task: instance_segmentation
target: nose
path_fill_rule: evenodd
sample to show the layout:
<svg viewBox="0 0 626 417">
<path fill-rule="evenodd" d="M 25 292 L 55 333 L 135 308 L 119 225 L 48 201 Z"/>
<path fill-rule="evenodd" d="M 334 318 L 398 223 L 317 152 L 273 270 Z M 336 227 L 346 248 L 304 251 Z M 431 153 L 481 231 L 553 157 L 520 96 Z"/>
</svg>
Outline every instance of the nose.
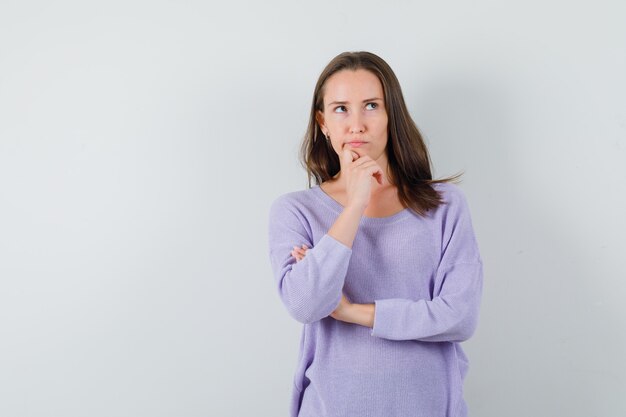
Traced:
<svg viewBox="0 0 626 417">
<path fill-rule="evenodd" d="M 350 133 L 363 133 L 365 129 L 364 123 L 362 122 L 361 117 L 357 111 L 357 113 L 353 115 L 352 119 L 350 122 Z"/>
</svg>

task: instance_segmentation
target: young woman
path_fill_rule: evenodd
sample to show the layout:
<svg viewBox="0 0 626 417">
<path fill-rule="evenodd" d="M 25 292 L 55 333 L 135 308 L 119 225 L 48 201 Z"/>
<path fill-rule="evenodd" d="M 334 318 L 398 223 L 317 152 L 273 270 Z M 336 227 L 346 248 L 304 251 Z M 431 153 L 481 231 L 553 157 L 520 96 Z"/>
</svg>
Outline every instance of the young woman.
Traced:
<svg viewBox="0 0 626 417">
<path fill-rule="evenodd" d="M 465 417 L 468 413 L 462 386 L 470 364 L 460 344 L 472 336 L 477 326 L 483 282 L 482 261 L 473 228 L 467 200 L 459 187 L 451 182 L 460 175 L 433 181 L 427 148 L 405 105 L 399 82 L 387 62 L 370 52 L 344 52 L 333 59 L 322 72 L 315 87 L 308 129 L 300 153 L 309 178 L 309 189 L 282 194 L 271 205 L 269 217 L 269 255 L 279 295 L 291 317 L 304 324 L 290 408 L 290 417 L 358 416 L 381 417 Z M 311 188 L 311 176 L 318 183 Z"/>
</svg>

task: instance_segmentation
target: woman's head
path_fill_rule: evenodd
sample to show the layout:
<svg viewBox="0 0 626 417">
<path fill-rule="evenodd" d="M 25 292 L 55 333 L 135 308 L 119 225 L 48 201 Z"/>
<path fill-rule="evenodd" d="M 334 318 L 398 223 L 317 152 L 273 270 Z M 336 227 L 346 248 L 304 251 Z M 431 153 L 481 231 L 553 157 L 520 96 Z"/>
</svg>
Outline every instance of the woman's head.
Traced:
<svg viewBox="0 0 626 417">
<path fill-rule="evenodd" d="M 442 199 L 429 184 L 454 180 L 460 175 L 439 180 L 432 180 L 430 159 L 425 143 L 406 106 L 398 79 L 388 64 L 381 57 L 369 52 L 343 52 L 333 58 L 320 74 L 314 90 L 309 123 L 301 149 L 301 157 L 308 174 L 310 187 L 311 176 L 320 184 L 336 175 L 340 169 L 339 154 L 345 145 L 361 155 L 367 154 L 376 161 L 380 156 L 384 156 L 388 165 L 387 175 L 390 183 L 398 187 L 398 194 L 402 202 L 420 214 L 431 208 L 438 206 Z M 359 139 L 369 142 L 357 148 L 345 143 L 351 140 Z M 330 135 L 330 140 L 326 139 L 325 133 Z M 346 103 L 333 103 L 340 100 Z"/>
<path fill-rule="evenodd" d="M 327 78 L 319 94 L 320 102 L 316 111 L 316 118 L 317 124 L 335 152 L 339 155 L 345 148 L 356 152 L 359 156 L 368 155 L 374 160 L 386 163 L 386 146 L 388 138 L 388 118 L 385 105 L 384 92 L 382 85 L 378 77 L 371 71 L 359 68 L 355 70 L 349 69 L 339 70 Z"/>
</svg>

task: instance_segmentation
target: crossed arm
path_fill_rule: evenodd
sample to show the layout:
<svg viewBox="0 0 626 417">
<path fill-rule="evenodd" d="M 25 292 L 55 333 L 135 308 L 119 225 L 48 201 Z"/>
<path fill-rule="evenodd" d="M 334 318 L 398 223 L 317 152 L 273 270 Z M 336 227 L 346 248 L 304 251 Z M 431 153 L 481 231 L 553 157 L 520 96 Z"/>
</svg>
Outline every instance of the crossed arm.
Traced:
<svg viewBox="0 0 626 417">
<path fill-rule="evenodd" d="M 364 304 L 352 303 L 342 294 L 340 302 L 336 309 L 329 315 L 337 320 L 357 324 L 368 327 L 373 328 L 375 312 L 375 304 L 373 303 Z M 294 246 L 294 249 L 291 253 L 296 260 L 298 262 L 303 259 L 308 249 L 303 243 L 302 247 Z"/>
<path fill-rule="evenodd" d="M 378 299 L 369 304 L 353 304 L 341 293 L 349 265 L 353 240 L 352 229 L 346 226 L 342 234 L 343 223 L 339 221 L 324 235 L 319 239 L 315 247 L 289 248 L 289 243 L 311 245 L 313 241 L 302 214 L 285 199 L 278 200 L 271 208 L 269 230 L 270 258 L 279 295 L 291 315 L 301 323 L 312 323 L 329 316 L 341 321 L 370 327 L 372 336 L 393 340 L 416 340 L 428 342 L 463 342 L 471 337 L 477 325 L 483 282 L 483 269 L 477 242 L 472 226 L 469 209 L 462 193 L 451 187 L 447 205 L 443 206 L 442 218 L 441 255 L 439 264 L 433 277 L 434 289 L 431 297 L 418 299 L 399 297 Z M 353 213 L 347 209 L 339 217 L 355 223 Z M 356 228 L 354 224 L 347 225 Z"/>
</svg>

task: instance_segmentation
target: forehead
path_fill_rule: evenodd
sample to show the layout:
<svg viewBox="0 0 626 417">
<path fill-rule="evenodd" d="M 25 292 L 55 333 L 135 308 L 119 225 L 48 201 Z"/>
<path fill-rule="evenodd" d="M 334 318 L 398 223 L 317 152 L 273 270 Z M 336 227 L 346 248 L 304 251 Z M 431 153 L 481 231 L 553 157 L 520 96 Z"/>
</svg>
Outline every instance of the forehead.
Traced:
<svg viewBox="0 0 626 417">
<path fill-rule="evenodd" d="M 357 70 L 342 70 L 334 74 L 326 81 L 324 102 L 336 101 L 359 101 L 363 99 L 375 97 L 383 97 L 383 88 L 381 83 L 377 76 L 368 70 L 359 69 Z"/>
</svg>

